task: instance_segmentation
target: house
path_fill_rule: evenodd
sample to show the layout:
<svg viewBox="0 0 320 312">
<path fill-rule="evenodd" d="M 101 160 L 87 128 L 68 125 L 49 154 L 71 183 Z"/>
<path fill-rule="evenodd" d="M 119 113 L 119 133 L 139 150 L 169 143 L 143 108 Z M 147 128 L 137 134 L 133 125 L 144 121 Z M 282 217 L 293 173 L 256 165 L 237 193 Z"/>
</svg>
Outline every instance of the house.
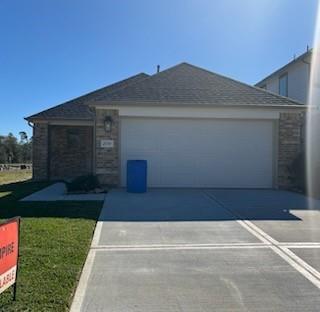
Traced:
<svg viewBox="0 0 320 312">
<path fill-rule="evenodd" d="M 146 159 L 148 163 L 148 185 L 152 187 L 214 187 L 237 188 L 288 188 L 292 184 L 288 172 L 288 168 L 301 150 L 301 128 L 303 124 L 306 107 L 300 103 L 186 63 L 185 62 L 150 76 L 142 73 L 80 97 L 26 118 L 29 123 L 33 125 L 33 176 L 35 180 L 64 179 L 92 173 L 98 176 L 101 183 L 122 186 L 126 186 L 126 161 L 130 159 Z"/>
<path fill-rule="evenodd" d="M 309 84 L 310 79 L 311 63 L 312 50 L 308 50 L 306 52 L 260 81 L 255 85 L 266 90 L 283 96 L 291 98 L 302 103 L 306 104 L 308 100 Z"/>
</svg>

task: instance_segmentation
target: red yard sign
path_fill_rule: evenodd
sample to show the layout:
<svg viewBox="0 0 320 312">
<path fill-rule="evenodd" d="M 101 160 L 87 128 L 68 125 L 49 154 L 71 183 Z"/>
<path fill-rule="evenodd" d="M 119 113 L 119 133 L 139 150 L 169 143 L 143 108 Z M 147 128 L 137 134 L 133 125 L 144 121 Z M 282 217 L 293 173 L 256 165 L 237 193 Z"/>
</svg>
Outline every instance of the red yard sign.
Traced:
<svg viewBox="0 0 320 312">
<path fill-rule="evenodd" d="M 0 225 L 0 294 L 16 282 L 19 248 L 19 226 L 20 218 L 14 218 Z M 15 297 L 15 290 L 14 295 Z"/>
</svg>

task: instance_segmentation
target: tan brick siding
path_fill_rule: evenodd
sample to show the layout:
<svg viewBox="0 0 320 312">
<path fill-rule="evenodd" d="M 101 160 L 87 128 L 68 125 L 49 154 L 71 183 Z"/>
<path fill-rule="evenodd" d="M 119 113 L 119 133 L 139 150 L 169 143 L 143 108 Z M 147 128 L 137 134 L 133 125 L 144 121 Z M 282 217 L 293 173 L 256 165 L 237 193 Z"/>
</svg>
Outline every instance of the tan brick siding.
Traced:
<svg viewBox="0 0 320 312">
<path fill-rule="evenodd" d="M 97 176 L 102 184 L 119 185 L 120 181 L 119 150 L 119 128 L 120 124 L 118 111 L 114 110 L 96 109 L 95 128 L 86 126 L 51 126 L 50 133 L 51 140 L 50 147 L 50 172 L 51 178 L 62 178 L 73 177 L 94 172 Z M 294 186 L 290 174 L 289 168 L 296 157 L 303 149 L 302 130 L 305 120 L 305 113 L 301 112 L 280 113 L 278 132 L 278 151 L 277 160 L 278 178 L 277 183 L 279 188 L 291 189 Z M 33 148 L 33 176 L 35 180 L 46 180 L 48 169 L 47 161 L 48 157 L 48 126 L 44 123 L 39 123 L 34 125 Z M 68 149 L 67 128 L 79 129 L 80 141 L 80 146 L 76 149 Z M 112 132 L 109 133 L 104 130 L 104 121 L 107 116 L 111 116 L 113 120 Z M 105 139 L 114 140 L 114 148 L 107 148 L 101 147 L 101 140 Z M 95 150 L 93 150 L 93 131 L 95 131 L 96 140 L 95 143 Z M 91 166 L 95 164 L 94 168 Z"/>
<path fill-rule="evenodd" d="M 303 147 L 302 128 L 305 122 L 305 114 L 300 112 L 296 113 L 281 113 L 279 121 L 279 136 L 278 159 L 278 187 L 280 188 L 289 189 L 294 187 L 293 182 L 290 176 L 290 171 L 289 169 L 292 163 L 301 151 L 302 151 Z"/>
<path fill-rule="evenodd" d="M 96 130 L 96 143 L 95 158 L 96 166 L 95 170 L 99 180 L 101 184 L 119 185 L 119 117 L 118 110 L 114 110 L 96 109 L 95 132 Z M 113 123 L 111 132 L 106 132 L 104 128 L 104 121 L 107 116 L 112 117 Z M 101 140 L 113 140 L 114 144 L 113 148 L 107 148 L 101 147 Z"/>
<path fill-rule="evenodd" d="M 62 126 L 50 126 L 49 132 L 50 134 L 50 179 L 59 179 L 72 178 L 83 175 L 92 174 L 93 162 L 92 163 L 93 155 L 93 127 L 87 126 Z M 70 135 L 73 136 L 74 141 L 70 143 Z"/>
</svg>

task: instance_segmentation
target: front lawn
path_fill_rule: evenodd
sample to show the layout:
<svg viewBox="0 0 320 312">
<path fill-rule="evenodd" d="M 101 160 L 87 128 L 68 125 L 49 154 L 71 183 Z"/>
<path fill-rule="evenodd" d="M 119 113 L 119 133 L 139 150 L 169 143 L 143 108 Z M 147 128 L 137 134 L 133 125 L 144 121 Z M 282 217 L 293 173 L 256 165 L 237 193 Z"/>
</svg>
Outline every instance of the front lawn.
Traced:
<svg viewBox="0 0 320 312">
<path fill-rule="evenodd" d="M 4 220 L 18 215 L 22 217 L 20 239 L 21 237 L 19 270 L 17 294 L 17 302 L 12 302 L 12 289 L 6 291 L 0 295 L 0 311 L 65 311 L 69 308 L 76 285 L 90 245 L 96 221 L 102 206 L 102 202 L 36 202 L 32 203 L 18 202 L 18 200 L 31 193 L 44 187 L 47 183 L 38 183 L 25 181 L 10 184 L 0 185 L 0 219 Z"/>
<path fill-rule="evenodd" d="M 14 182 L 22 181 L 26 180 L 31 179 L 32 175 L 32 171 L 30 170 L 9 170 L 7 171 L 0 171 L 0 185 L 1 185 Z"/>
</svg>

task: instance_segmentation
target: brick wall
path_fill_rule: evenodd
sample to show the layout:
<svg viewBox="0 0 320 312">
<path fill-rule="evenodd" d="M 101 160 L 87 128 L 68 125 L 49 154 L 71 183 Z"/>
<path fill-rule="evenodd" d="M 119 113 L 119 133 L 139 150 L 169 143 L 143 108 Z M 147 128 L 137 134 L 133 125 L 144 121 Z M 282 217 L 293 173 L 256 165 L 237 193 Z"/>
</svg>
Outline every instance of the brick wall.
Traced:
<svg viewBox="0 0 320 312">
<path fill-rule="evenodd" d="M 294 187 L 290 174 L 289 168 L 294 160 L 302 150 L 303 148 L 302 128 L 305 122 L 305 114 L 300 112 L 296 113 L 281 113 L 279 121 L 279 136 L 278 159 L 278 187 L 284 189 L 289 189 Z"/>
<path fill-rule="evenodd" d="M 50 134 L 50 179 L 56 179 L 73 178 L 79 176 L 90 174 L 94 171 L 92 170 L 93 162 L 92 163 L 93 156 L 93 127 L 87 126 L 62 126 L 50 126 L 49 132 Z"/>
<path fill-rule="evenodd" d="M 96 129 L 96 145 L 95 156 L 96 166 L 95 170 L 99 180 L 101 184 L 119 185 L 119 157 L 118 153 L 119 149 L 119 117 L 118 110 L 112 110 L 96 109 L 96 119 L 95 123 Z M 104 121 L 107 116 L 111 117 L 113 121 L 112 129 L 111 132 L 106 132 L 104 128 Z M 114 146 L 111 148 L 101 147 L 101 140 L 113 140 Z"/>
<path fill-rule="evenodd" d="M 95 132 L 96 137 L 95 148 L 93 152 L 93 127 L 83 126 L 51 126 L 50 129 L 50 178 L 60 178 L 73 177 L 90 173 L 92 172 L 96 174 L 102 184 L 119 185 L 120 180 L 119 153 L 119 116 L 117 110 L 96 109 Z M 291 112 L 289 113 L 281 113 L 279 121 L 278 172 L 278 187 L 288 189 L 294 186 L 290 175 L 289 168 L 293 161 L 302 150 L 303 146 L 302 133 L 301 129 L 305 121 L 305 114 L 300 112 Z M 37 123 L 34 125 L 33 142 L 33 176 L 35 180 L 44 180 L 48 179 L 48 167 L 47 163 L 48 155 L 48 126 L 44 123 Z M 76 129 L 81 137 L 79 147 L 68 148 L 68 137 L 67 133 L 68 129 Z M 112 132 L 106 132 L 104 128 L 104 121 L 107 116 L 111 116 L 113 120 Z M 114 146 L 111 148 L 101 147 L 101 140 L 113 140 Z M 93 160 L 95 154 L 95 168 L 92 168 Z"/>
<path fill-rule="evenodd" d="M 48 125 L 45 123 L 35 123 L 33 129 L 33 151 L 32 155 L 33 159 L 33 179 L 37 181 L 48 180 L 48 167 L 47 163 L 48 155 Z"/>
</svg>

